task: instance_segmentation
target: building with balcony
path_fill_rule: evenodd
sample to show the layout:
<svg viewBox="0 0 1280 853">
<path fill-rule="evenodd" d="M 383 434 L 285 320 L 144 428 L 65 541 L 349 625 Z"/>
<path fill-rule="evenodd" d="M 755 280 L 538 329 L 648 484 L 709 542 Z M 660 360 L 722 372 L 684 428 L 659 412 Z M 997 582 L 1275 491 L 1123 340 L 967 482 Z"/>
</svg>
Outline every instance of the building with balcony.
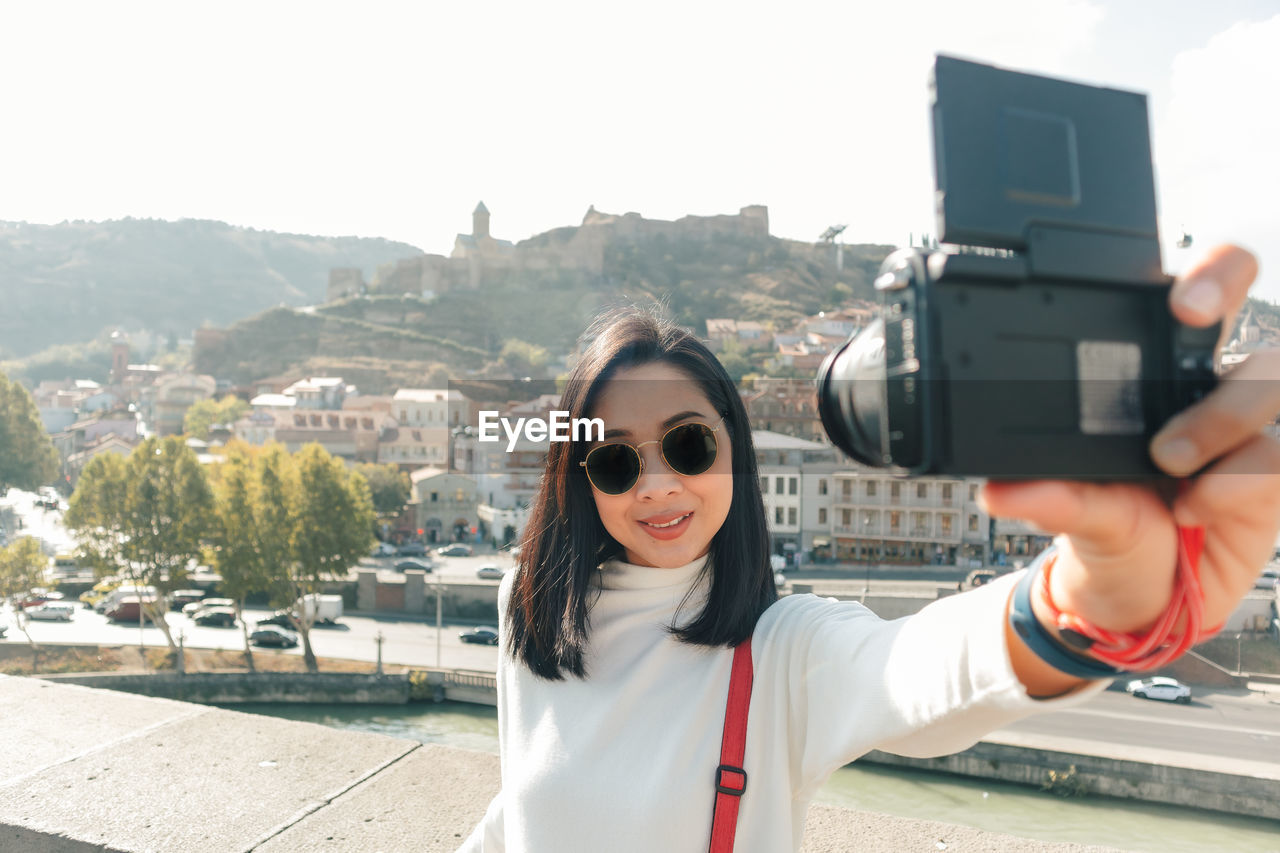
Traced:
<svg viewBox="0 0 1280 853">
<path fill-rule="evenodd" d="M 817 516 L 815 510 L 820 501 L 816 487 L 806 483 L 836 464 L 835 450 L 826 444 L 766 430 L 753 430 L 752 435 L 762 496 L 770 532 L 771 552 L 794 559 L 801 551 L 810 549 L 816 530 L 812 525 Z"/>
<path fill-rule="evenodd" d="M 488 531 L 480 529 L 476 485 L 473 479 L 465 475 L 449 472 L 439 468 L 423 467 L 410 473 L 411 491 L 409 511 L 422 541 L 430 544 L 452 542 L 470 542 L 487 535 Z"/>
<path fill-rule="evenodd" d="M 971 522 L 972 506 L 968 503 L 969 485 L 964 479 L 936 477 L 901 479 L 877 469 L 854 467 L 835 471 L 831 478 L 831 529 L 835 559 L 841 562 L 925 564 L 957 564 L 966 552 L 965 529 L 972 522 L 981 529 L 981 521 Z"/>
</svg>

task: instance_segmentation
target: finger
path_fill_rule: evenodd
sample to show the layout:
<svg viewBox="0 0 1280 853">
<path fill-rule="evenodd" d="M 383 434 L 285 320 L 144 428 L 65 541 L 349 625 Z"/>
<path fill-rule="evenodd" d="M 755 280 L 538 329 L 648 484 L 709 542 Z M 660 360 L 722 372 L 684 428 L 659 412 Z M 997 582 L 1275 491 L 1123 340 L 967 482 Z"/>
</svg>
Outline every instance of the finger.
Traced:
<svg viewBox="0 0 1280 853">
<path fill-rule="evenodd" d="M 1175 282 L 1170 291 L 1170 308 L 1175 317 L 1182 322 L 1194 326 L 1207 326 L 1219 320 L 1233 318 L 1244 303 L 1250 286 L 1257 276 L 1258 262 L 1252 254 L 1238 246 L 1226 245 L 1214 248 L 1190 268 Z M 1224 328 L 1224 335 L 1230 330 Z"/>
<path fill-rule="evenodd" d="M 1266 436 L 1257 436 L 1196 479 L 1174 502 L 1174 516 L 1180 526 L 1210 525 L 1202 561 L 1202 581 L 1206 605 L 1206 624 L 1216 624 L 1225 619 L 1239 599 L 1251 586 L 1272 552 L 1280 526 L 1280 441 Z"/>
<path fill-rule="evenodd" d="M 1190 475 L 1210 462 L 1249 441 L 1266 425 L 1272 423 L 1280 409 L 1280 350 L 1262 350 L 1252 354 L 1221 381 L 1216 389 L 1203 400 L 1174 417 L 1161 428 L 1151 443 L 1152 460 L 1169 474 L 1180 477 Z"/>
<path fill-rule="evenodd" d="M 1142 540 L 1152 528 L 1163 529 L 1163 525 L 1149 523 L 1154 515 L 1165 511 L 1158 497 L 1148 490 L 1133 484 L 1100 485 L 1091 483 L 1055 481 L 1013 482 L 989 481 L 979 498 L 990 515 L 1023 519 L 1050 533 L 1071 535 L 1078 551 L 1121 557 L 1138 548 L 1152 546 Z M 1172 553 L 1171 541 L 1163 546 Z"/>
<path fill-rule="evenodd" d="M 1221 520 L 1230 520 L 1262 529 L 1264 533 L 1249 536 L 1261 541 L 1261 564 L 1274 546 L 1276 530 L 1280 528 L 1280 440 L 1268 436 L 1256 435 L 1237 450 L 1219 461 L 1190 483 L 1174 502 L 1175 518 L 1180 526 L 1198 526 L 1212 520 L 1215 525 Z"/>
</svg>

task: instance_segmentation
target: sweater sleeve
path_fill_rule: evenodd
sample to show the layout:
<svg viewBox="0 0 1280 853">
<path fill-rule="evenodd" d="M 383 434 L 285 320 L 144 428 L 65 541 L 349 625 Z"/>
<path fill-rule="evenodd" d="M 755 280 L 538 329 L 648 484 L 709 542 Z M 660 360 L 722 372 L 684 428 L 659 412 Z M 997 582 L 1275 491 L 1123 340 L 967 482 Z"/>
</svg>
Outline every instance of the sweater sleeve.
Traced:
<svg viewBox="0 0 1280 853">
<path fill-rule="evenodd" d="M 1034 713 L 1076 704 L 1105 687 L 1102 681 L 1057 699 L 1031 699 L 1012 669 L 1004 633 L 1006 606 L 1018 574 L 932 603 L 910 617 L 885 622 L 859 603 L 805 596 L 781 602 L 781 612 L 762 635 L 758 631 L 756 656 L 781 669 L 777 683 L 785 688 L 786 696 L 761 697 L 762 701 L 787 704 L 793 787 L 798 793 L 811 794 L 835 769 L 874 749 L 918 758 L 963 751 L 990 731 Z"/>
<path fill-rule="evenodd" d="M 490 804 L 482 820 L 458 849 L 457 853 L 504 853 L 506 848 L 503 815 L 502 791 L 499 791 Z"/>
</svg>

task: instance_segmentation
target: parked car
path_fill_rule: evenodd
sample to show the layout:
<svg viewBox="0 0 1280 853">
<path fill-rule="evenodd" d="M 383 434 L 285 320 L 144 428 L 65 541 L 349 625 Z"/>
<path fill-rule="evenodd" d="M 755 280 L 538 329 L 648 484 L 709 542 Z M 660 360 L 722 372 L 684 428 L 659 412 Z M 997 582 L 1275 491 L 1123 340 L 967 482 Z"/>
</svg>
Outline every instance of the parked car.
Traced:
<svg viewBox="0 0 1280 853">
<path fill-rule="evenodd" d="M 104 612 L 108 620 L 118 622 L 137 623 L 143 618 L 142 607 L 143 603 L 150 604 L 156 600 L 151 596 L 141 598 L 136 595 L 121 597 Z"/>
<path fill-rule="evenodd" d="M 459 633 L 459 639 L 465 643 L 493 645 L 498 645 L 498 634 L 496 628 L 485 626 L 480 626 Z"/>
<path fill-rule="evenodd" d="M 98 612 L 108 614 L 117 608 L 121 602 L 127 598 L 133 598 L 144 597 L 150 599 L 155 598 L 158 594 L 155 586 L 139 586 L 135 584 L 126 584 L 115 589 L 94 605 L 94 609 Z"/>
<path fill-rule="evenodd" d="M 1188 704 L 1191 700 L 1191 688 L 1171 677 L 1155 676 L 1128 682 L 1125 690 L 1133 696 L 1148 699 L 1168 701 Z"/>
<path fill-rule="evenodd" d="M 182 610 L 183 614 L 194 618 L 202 610 L 208 608 L 234 608 L 236 602 L 232 599 L 226 598 L 208 598 L 189 603 L 183 606 Z"/>
<path fill-rule="evenodd" d="M 1280 568 L 1267 567 L 1263 569 L 1259 577 L 1255 580 L 1254 587 L 1257 589 L 1270 590 L 1275 589 L 1280 578 Z"/>
<path fill-rule="evenodd" d="M 171 610 L 182 611 L 185 606 L 189 604 L 201 602 L 206 594 L 204 590 L 198 589 L 186 589 L 175 591 L 168 596 Z"/>
<path fill-rule="evenodd" d="M 65 596 L 60 592 L 41 589 L 33 589 L 18 602 L 18 606 L 23 609 L 32 609 L 38 606 L 48 603 L 60 603 L 64 600 Z"/>
<path fill-rule="evenodd" d="M 71 604 L 53 603 L 46 603 L 30 607 L 25 611 L 27 618 L 45 621 L 62 621 L 71 622 L 74 608 Z"/>
<path fill-rule="evenodd" d="M 442 556 L 453 557 L 464 557 L 473 555 L 473 550 L 470 546 L 456 542 L 455 544 L 447 545 L 437 549 L 435 553 Z"/>
<path fill-rule="evenodd" d="M 403 556 L 422 556 L 427 554 L 427 549 L 426 545 L 420 542 L 405 542 L 396 549 L 397 554 Z"/>
<path fill-rule="evenodd" d="M 399 571 L 416 570 L 424 571 L 429 573 L 433 571 L 433 565 L 425 561 L 412 559 L 398 561 L 395 565 L 395 569 Z"/>
<path fill-rule="evenodd" d="M 219 627 L 234 627 L 237 623 L 235 612 L 232 608 L 216 607 L 202 609 L 195 615 L 194 620 L 197 625 Z"/>
<path fill-rule="evenodd" d="M 394 556 L 397 550 L 395 546 L 390 543 L 380 542 L 371 550 L 371 556 L 376 557 Z"/>
<path fill-rule="evenodd" d="M 297 646 L 299 641 L 297 635 L 292 631 L 276 627 L 264 627 L 257 629 L 250 634 L 249 641 L 252 645 L 264 647 L 292 648 Z"/>
<path fill-rule="evenodd" d="M 499 566 L 490 564 L 482 566 L 477 570 L 476 575 L 478 579 L 493 580 L 501 580 L 505 573 Z"/>
<path fill-rule="evenodd" d="M 274 626 L 292 629 L 294 624 L 293 620 L 288 609 L 281 609 L 276 611 L 269 616 L 262 619 L 257 620 L 256 626 L 260 628 L 270 626 Z"/>
<path fill-rule="evenodd" d="M 969 589 L 984 585 L 996 579 L 997 575 L 996 571 L 992 569 L 983 568 L 970 571 L 964 581 L 964 587 Z"/>
<path fill-rule="evenodd" d="M 105 578 L 95 583 L 93 587 L 80 595 L 78 599 L 88 607 L 92 608 L 121 585 L 121 581 L 115 578 Z"/>
</svg>

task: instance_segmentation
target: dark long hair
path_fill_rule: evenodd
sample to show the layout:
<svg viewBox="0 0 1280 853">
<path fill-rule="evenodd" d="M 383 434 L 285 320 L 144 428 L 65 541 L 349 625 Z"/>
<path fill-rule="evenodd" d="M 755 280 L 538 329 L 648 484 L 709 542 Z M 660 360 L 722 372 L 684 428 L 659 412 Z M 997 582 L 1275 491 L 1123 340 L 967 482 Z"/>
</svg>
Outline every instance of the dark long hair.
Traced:
<svg viewBox="0 0 1280 853">
<path fill-rule="evenodd" d="M 731 448 L 733 487 L 728 517 L 711 541 L 704 574 L 711 575 L 706 606 L 688 625 L 670 628 L 683 642 L 711 647 L 736 645 L 749 637 L 759 616 L 777 597 L 768 554 L 768 532 L 748 417 L 735 385 L 714 355 L 693 334 L 651 313 L 632 308 L 610 312 L 599 319 L 587 333 L 588 346 L 569 377 L 558 407 L 572 418 L 587 418 L 606 383 L 622 369 L 660 361 L 689 374 L 724 421 Z M 567 672 L 584 679 L 593 575 L 601 561 L 622 553 L 622 546 L 607 532 L 598 515 L 588 480 L 579 464 L 588 447 L 582 442 L 552 442 L 521 548 L 506 614 L 507 651 L 539 676 L 560 681 Z"/>
</svg>

